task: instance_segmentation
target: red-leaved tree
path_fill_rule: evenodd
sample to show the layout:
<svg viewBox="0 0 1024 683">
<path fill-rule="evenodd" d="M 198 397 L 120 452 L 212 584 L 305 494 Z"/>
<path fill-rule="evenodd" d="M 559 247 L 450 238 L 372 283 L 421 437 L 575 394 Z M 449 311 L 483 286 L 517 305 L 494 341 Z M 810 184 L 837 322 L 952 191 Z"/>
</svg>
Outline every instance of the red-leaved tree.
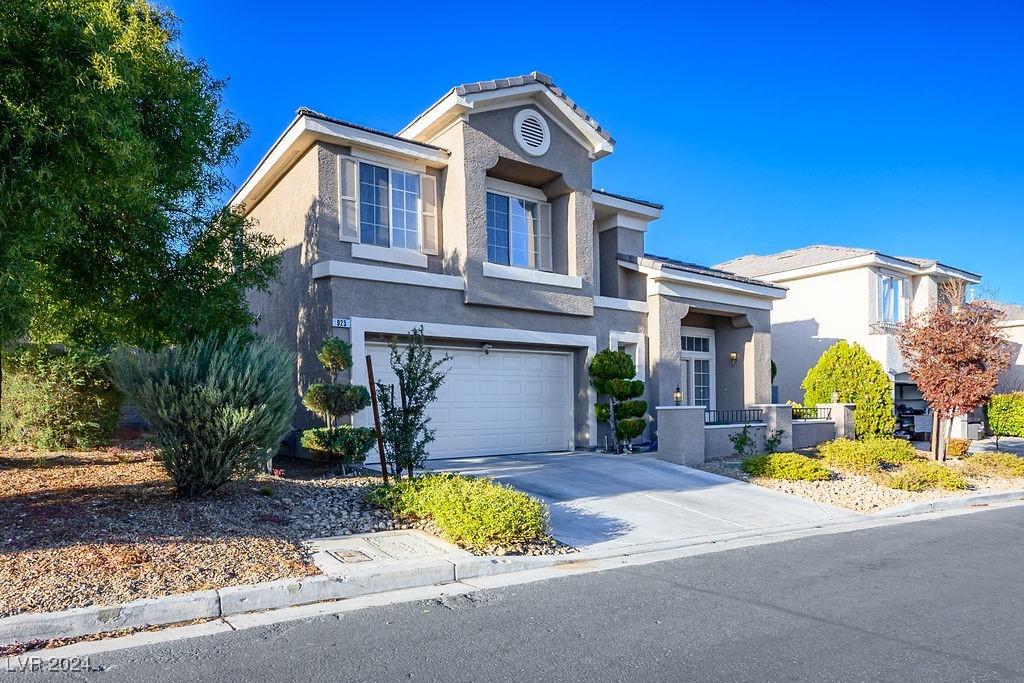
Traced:
<svg viewBox="0 0 1024 683">
<path fill-rule="evenodd" d="M 964 287 L 952 284 L 940 288 L 938 301 L 928 311 L 913 317 L 901 326 L 897 336 L 900 349 L 908 365 L 909 374 L 934 412 L 933 458 L 944 461 L 946 436 L 955 416 L 968 414 L 984 403 L 995 390 L 1000 376 L 1009 366 L 1011 354 L 1009 345 L 1000 335 L 996 325 L 1001 313 L 983 301 L 964 303 Z"/>
</svg>

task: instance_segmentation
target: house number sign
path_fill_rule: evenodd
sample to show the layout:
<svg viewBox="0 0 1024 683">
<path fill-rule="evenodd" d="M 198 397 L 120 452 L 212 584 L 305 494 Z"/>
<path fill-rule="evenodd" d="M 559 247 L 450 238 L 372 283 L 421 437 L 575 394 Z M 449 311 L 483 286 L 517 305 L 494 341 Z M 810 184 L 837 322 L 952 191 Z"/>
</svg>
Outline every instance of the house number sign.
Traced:
<svg viewBox="0 0 1024 683">
<path fill-rule="evenodd" d="M 335 328 L 339 328 L 346 329 L 351 327 L 351 319 L 347 318 L 332 318 L 332 326 Z"/>
</svg>

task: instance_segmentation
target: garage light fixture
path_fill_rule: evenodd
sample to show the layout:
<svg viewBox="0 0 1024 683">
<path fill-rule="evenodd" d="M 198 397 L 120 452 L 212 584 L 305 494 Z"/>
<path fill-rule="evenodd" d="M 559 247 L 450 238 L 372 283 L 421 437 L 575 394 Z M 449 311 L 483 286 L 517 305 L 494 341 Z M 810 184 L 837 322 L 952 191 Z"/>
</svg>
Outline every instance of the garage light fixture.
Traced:
<svg viewBox="0 0 1024 683">
<path fill-rule="evenodd" d="M 493 347 L 493 345 L 489 343 L 485 343 L 482 345 L 482 349 L 485 355 L 489 355 L 489 354 Z"/>
<path fill-rule="evenodd" d="M 732 365 L 736 365 L 738 358 L 738 353 L 736 352 L 731 352 L 729 356 Z"/>
</svg>

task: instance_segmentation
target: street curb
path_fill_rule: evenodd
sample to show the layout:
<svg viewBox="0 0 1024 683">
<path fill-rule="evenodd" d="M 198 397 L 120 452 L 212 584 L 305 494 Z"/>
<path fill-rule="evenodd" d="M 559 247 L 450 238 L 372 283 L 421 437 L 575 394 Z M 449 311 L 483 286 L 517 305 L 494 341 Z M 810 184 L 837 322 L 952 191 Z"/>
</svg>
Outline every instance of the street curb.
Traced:
<svg viewBox="0 0 1024 683">
<path fill-rule="evenodd" d="M 1003 503 L 1024 502 L 1024 490 L 943 499 L 901 506 L 866 515 L 855 513 L 825 521 L 792 524 L 619 547 L 613 547 L 560 555 L 532 556 L 488 556 L 454 557 L 425 561 L 403 561 L 384 568 L 355 570 L 343 575 L 322 575 L 249 584 L 140 600 L 114 605 L 77 608 L 51 613 L 26 613 L 0 619 L 0 644 L 78 637 L 125 629 L 168 625 L 199 620 L 213 619 L 389 592 L 397 590 L 453 583 L 474 579 L 521 572 L 658 553 L 695 546 L 743 541 L 755 538 L 785 537 L 803 531 L 870 527 L 872 522 L 894 521 L 898 518 Z"/>
<path fill-rule="evenodd" d="M 964 508 L 983 506 L 992 504 L 1024 500 L 1024 490 L 1004 491 L 1006 492 L 976 494 L 955 498 L 945 498 L 919 503 L 911 503 L 898 506 L 870 515 L 877 518 L 890 517 L 897 517 L 932 512 L 946 511 Z"/>
</svg>

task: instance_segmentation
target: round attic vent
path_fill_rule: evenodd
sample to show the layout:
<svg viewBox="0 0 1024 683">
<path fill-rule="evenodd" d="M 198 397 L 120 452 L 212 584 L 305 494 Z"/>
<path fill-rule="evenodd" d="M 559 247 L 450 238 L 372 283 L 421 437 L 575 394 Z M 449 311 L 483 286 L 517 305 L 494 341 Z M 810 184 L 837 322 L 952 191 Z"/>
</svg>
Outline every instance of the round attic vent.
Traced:
<svg viewBox="0 0 1024 683">
<path fill-rule="evenodd" d="M 550 144 L 550 131 L 547 122 L 540 113 L 532 109 L 524 109 L 517 113 L 514 119 L 514 134 L 517 142 L 527 153 L 533 156 L 540 156 L 548 151 Z"/>
</svg>

